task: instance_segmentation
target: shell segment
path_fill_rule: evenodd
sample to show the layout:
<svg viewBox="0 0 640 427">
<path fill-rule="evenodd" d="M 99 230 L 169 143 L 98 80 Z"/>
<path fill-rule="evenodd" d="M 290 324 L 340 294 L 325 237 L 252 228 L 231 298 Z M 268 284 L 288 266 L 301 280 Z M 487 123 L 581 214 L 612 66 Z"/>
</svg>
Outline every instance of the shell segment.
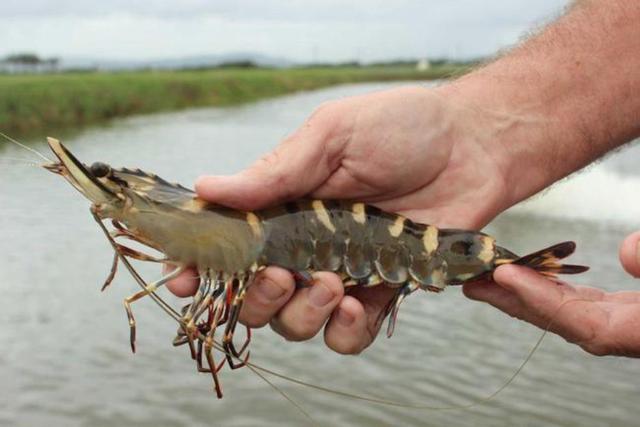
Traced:
<svg viewBox="0 0 640 427">
<path fill-rule="evenodd" d="M 278 265 L 294 270 L 320 270 L 337 272 L 345 276 L 345 285 L 375 286 L 383 281 L 391 286 L 401 286 L 410 282 L 429 290 L 439 290 L 450 284 L 457 284 L 480 275 L 492 269 L 496 250 L 495 243 L 492 238 L 481 233 L 455 230 L 439 230 L 433 226 L 417 223 L 402 216 L 388 213 L 370 205 L 339 201 L 301 200 L 282 206 L 261 211 L 257 213 L 261 220 L 265 241 L 261 263 Z"/>
<path fill-rule="evenodd" d="M 495 240 L 491 237 L 479 232 L 473 233 L 467 231 L 455 230 L 440 230 L 439 245 L 438 252 L 440 252 L 448 267 L 446 276 L 448 284 L 458 284 L 473 278 L 478 277 L 491 270 L 495 267 L 494 261 L 496 257 L 496 249 Z"/>
</svg>

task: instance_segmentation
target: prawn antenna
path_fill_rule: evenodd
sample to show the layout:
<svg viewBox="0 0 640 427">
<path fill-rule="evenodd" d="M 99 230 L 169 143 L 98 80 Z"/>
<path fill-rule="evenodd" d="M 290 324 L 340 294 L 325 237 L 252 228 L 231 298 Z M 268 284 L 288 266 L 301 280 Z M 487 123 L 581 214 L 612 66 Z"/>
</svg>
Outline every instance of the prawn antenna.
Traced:
<svg viewBox="0 0 640 427">
<path fill-rule="evenodd" d="M 512 384 L 532 358 L 534 354 L 539 348 L 548 333 L 555 322 L 559 313 L 566 305 L 577 302 L 592 302 L 588 299 L 572 299 L 564 302 L 556 309 L 542 333 L 524 359 L 513 373 L 494 391 L 490 395 L 473 398 L 469 403 L 457 405 L 444 405 L 440 406 L 430 405 L 385 399 L 369 396 L 360 395 L 330 388 L 296 379 L 250 362 L 245 363 L 253 370 L 259 370 L 266 374 L 306 387 L 319 391 L 352 399 L 381 405 L 420 410 L 443 411 L 468 410 L 491 401 L 509 386 Z"/>
<path fill-rule="evenodd" d="M 1 162 L 11 163 L 15 162 L 19 162 L 26 165 L 37 167 L 41 167 L 41 165 L 35 162 L 22 158 L 6 157 L 2 156 L 0 159 Z"/>
<path fill-rule="evenodd" d="M 259 371 L 262 369 L 252 364 L 247 364 L 247 367 L 256 375 L 271 387 L 290 403 L 314 425 L 318 425 L 317 423 L 305 409 L 299 404 L 295 401 L 287 394 L 267 378 Z"/>
<path fill-rule="evenodd" d="M 52 160 L 51 160 L 36 150 L 30 147 L 1 132 L 0 131 L 0 136 L 1 136 L 10 142 L 14 144 L 19 146 L 24 149 L 35 154 L 44 160 L 52 164 Z"/>
</svg>

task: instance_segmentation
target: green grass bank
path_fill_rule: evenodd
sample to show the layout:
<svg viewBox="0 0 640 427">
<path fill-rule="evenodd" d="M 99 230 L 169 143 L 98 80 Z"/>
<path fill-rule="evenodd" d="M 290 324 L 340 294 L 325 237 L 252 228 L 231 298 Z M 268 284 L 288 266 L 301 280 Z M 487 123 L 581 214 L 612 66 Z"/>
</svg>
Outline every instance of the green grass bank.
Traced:
<svg viewBox="0 0 640 427">
<path fill-rule="evenodd" d="M 404 80 L 424 80 L 446 78 L 464 73 L 467 68 L 453 65 L 441 65 L 420 72 L 413 67 L 340 67 L 285 69 L 213 69 L 197 71 L 149 71 L 106 73 L 68 73 L 45 75 L 0 75 L 0 131 L 14 135 L 27 135 L 55 129 L 67 129 L 105 122 L 111 119 L 131 115 L 203 106 L 222 106 L 236 104 L 298 91 L 309 90 L 338 84 L 356 82 Z"/>
</svg>

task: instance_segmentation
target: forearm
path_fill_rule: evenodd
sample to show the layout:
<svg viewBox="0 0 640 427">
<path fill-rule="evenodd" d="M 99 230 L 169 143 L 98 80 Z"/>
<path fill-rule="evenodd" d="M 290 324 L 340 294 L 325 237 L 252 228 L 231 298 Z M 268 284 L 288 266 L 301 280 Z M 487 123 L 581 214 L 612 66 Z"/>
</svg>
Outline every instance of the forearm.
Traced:
<svg viewBox="0 0 640 427">
<path fill-rule="evenodd" d="M 507 207 L 524 199 L 640 134 L 640 1 L 599 0 L 578 3 L 562 18 L 505 56 L 480 69 L 438 89 L 440 93 L 472 112 L 479 140 L 494 157 L 498 167 L 508 183 Z"/>
</svg>

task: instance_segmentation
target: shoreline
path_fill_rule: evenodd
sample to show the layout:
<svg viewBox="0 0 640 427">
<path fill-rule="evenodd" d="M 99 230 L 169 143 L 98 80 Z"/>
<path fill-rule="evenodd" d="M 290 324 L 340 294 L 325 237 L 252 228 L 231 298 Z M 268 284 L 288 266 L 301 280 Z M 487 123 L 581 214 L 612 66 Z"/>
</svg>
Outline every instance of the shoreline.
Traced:
<svg viewBox="0 0 640 427">
<path fill-rule="evenodd" d="M 419 71 L 413 67 L 403 66 L 302 68 L 290 69 L 218 69 L 179 71 L 158 71 L 71 73 L 36 75 L 0 75 L 0 131 L 17 136 L 26 136 L 53 129 L 64 130 L 106 123 L 113 119 L 134 115 L 177 110 L 193 107 L 234 105 L 301 91 L 312 90 L 340 84 L 364 82 L 401 80 L 423 81 L 455 77 L 468 71 L 470 67 L 454 65 L 442 65 Z"/>
</svg>

